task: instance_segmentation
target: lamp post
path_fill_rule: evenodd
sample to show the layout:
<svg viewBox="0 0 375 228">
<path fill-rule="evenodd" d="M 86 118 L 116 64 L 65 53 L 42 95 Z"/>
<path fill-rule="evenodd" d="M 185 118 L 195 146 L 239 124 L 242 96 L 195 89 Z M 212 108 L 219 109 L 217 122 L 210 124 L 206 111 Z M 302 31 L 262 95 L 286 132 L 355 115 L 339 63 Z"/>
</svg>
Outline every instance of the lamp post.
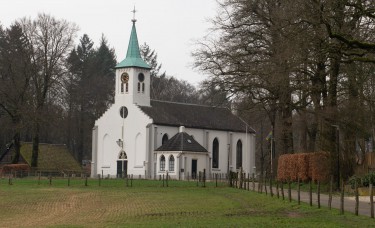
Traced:
<svg viewBox="0 0 375 228">
<path fill-rule="evenodd" d="M 340 147 L 339 149 L 340 145 L 339 136 L 340 131 L 339 130 L 339 126 L 337 125 L 332 125 L 330 126 L 335 127 L 336 131 L 336 144 L 337 160 L 337 189 L 340 190 Z"/>
</svg>

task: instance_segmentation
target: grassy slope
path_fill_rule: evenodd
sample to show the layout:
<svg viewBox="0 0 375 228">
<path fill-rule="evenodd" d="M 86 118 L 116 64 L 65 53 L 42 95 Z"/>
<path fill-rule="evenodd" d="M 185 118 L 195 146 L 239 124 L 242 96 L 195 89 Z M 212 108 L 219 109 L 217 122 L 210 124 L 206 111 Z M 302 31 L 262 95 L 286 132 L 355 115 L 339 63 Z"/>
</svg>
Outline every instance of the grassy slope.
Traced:
<svg viewBox="0 0 375 228">
<path fill-rule="evenodd" d="M 346 213 L 340 216 L 338 210 L 318 209 L 304 204 L 299 205 L 253 192 L 224 187 L 215 188 L 211 183 L 207 188 L 198 187 L 192 182 L 170 182 L 170 188 L 161 188 L 161 182 L 151 181 L 134 181 L 132 188 L 124 186 L 124 181 L 108 180 L 103 180 L 99 188 L 97 180 L 89 180 L 89 186 L 85 188 L 83 179 L 70 180 L 71 187 L 67 187 L 67 180 L 54 180 L 51 187 L 45 179 L 39 186 L 36 180 L 32 179 L 15 180 L 13 185 L 8 185 L 6 180 L 2 179 L 0 183 L 0 227 L 13 227 L 17 226 L 32 227 L 126 227 L 174 227 L 178 226 L 199 227 L 316 227 L 369 227 L 375 224 L 373 219 Z"/>
<path fill-rule="evenodd" d="M 80 164 L 76 161 L 72 155 L 70 154 L 65 145 L 40 144 L 39 145 L 39 150 L 38 169 L 43 170 L 62 170 L 77 171 L 81 170 Z M 23 143 L 21 147 L 21 153 L 29 165 L 31 164 L 31 160 L 32 144 L 30 143 Z"/>
</svg>

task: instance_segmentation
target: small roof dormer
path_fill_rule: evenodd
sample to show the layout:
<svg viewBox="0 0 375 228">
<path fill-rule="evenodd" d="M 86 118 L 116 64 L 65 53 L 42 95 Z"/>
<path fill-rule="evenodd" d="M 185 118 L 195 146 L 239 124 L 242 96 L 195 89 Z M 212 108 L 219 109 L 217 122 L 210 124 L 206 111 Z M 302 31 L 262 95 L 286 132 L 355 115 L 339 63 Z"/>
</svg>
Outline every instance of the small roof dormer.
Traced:
<svg viewBox="0 0 375 228">
<path fill-rule="evenodd" d="M 192 152 L 207 153 L 207 150 L 201 145 L 190 135 L 183 131 L 181 131 L 175 135 L 161 146 L 154 151 L 165 151 L 163 152 L 169 151 L 173 151 L 173 152 L 177 151 Z"/>
</svg>

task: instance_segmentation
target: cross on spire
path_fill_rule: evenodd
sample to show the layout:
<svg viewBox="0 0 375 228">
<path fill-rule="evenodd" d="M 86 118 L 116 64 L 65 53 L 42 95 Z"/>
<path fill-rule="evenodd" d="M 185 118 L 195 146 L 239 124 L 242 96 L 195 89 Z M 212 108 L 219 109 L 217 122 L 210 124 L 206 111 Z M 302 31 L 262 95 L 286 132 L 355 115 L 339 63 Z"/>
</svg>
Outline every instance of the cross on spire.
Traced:
<svg viewBox="0 0 375 228">
<path fill-rule="evenodd" d="M 133 23 L 136 22 L 135 15 L 135 14 L 137 11 L 135 9 L 135 5 L 134 8 L 131 12 L 133 13 L 133 17 L 132 21 Z"/>
</svg>

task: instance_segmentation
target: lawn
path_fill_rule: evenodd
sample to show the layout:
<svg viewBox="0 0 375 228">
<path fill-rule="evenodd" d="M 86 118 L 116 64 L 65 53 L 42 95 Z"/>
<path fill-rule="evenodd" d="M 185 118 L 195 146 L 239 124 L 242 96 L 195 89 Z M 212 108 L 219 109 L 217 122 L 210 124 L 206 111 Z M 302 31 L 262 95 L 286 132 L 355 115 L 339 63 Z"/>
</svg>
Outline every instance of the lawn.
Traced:
<svg viewBox="0 0 375 228">
<path fill-rule="evenodd" d="M 197 186 L 196 182 L 185 182 L 169 181 L 169 187 L 162 187 L 162 182 L 156 181 L 134 180 L 130 188 L 130 180 L 127 188 L 124 180 L 102 180 L 100 186 L 97 180 L 88 179 L 88 186 L 85 186 L 84 179 L 71 179 L 68 187 L 66 179 L 52 179 L 52 186 L 47 179 L 42 179 L 39 185 L 36 178 L 13 179 L 13 184 L 9 185 L 7 179 L 0 179 L 0 227 L 159 227 L 299 227 L 369 227 L 375 224 L 373 219 L 348 213 L 339 216 L 339 210 L 318 209 L 304 204 L 300 205 L 254 192 L 226 187 L 223 183 L 215 187 L 215 183 L 207 183 L 206 187 Z"/>
</svg>

